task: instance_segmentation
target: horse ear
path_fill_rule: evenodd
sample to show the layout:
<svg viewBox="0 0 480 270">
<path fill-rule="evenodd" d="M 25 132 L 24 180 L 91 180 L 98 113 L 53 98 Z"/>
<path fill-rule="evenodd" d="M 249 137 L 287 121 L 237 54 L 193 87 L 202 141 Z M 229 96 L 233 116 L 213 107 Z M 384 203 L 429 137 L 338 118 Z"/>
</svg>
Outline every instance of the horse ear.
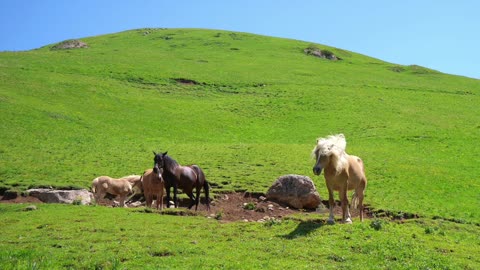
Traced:
<svg viewBox="0 0 480 270">
<path fill-rule="evenodd" d="M 163 153 L 163 156 L 167 155 L 168 151 L 167 151 Z"/>
</svg>

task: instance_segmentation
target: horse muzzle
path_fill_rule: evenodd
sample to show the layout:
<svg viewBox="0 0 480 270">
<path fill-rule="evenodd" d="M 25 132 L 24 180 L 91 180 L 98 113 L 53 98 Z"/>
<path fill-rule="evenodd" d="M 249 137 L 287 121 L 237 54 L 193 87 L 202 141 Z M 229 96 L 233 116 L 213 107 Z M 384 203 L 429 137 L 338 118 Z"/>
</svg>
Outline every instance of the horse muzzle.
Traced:
<svg viewBox="0 0 480 270">
<path fill-rule="evenodd" d="M 316 175 L 320 175 L 322 171 L 322 168 L 319 166 L 314 166 L 313 169 L 313 173 Z"/>
</svg>

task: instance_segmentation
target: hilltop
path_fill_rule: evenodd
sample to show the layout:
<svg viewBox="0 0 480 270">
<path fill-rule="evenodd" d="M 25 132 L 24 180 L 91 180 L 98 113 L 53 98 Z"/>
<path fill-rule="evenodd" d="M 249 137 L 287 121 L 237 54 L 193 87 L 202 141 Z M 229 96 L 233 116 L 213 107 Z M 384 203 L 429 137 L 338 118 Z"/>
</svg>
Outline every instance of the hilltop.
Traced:
<svg viewBox="0 0 480 270">
<path fill-rule="evenodd" d="M 0 52 L 0 109 L 1 113 L 0 186 L 2 190 L 44 186 L 75 188 L 89 186 L 92 179 L 99 175 L 121 176 L 141 172 L 152 165 L 152 150 L 166 150 L 181 163 L 197 163 L 204 169 L 215 191 L 244 191 L 263 192 L 280 174 L 297 173 L 312 176 L 310 153 L 317 137 L 343 132 L 347 138 L 347 151 L 364 159 L 369 180 L 366 201 L 375 207 L 470 220 L 479 220 L 477 211 L 479 186 L 474 177 L 480 172 L 475 162 L 479 147 L 476 142 L 480 131 L 478 110 L 480 87 L 478 80 L 445 74 L 415 65 L 402 66 L 341 49 L 309 42 L 227 31 L 195 29 L 139 29 L 106 35 L 80 38 L 86 47 L 69 49 L 55 49 L 56 43 L 28 52 Z M 304 50 L 312 46 L 339 59 L 335 61 L 310 55 Z M 320 193 L 325 196 L 323 178 L 314 177 Z M 443 207 L 432 209 L 432 205 L 441 203 Z"/>
</svg>

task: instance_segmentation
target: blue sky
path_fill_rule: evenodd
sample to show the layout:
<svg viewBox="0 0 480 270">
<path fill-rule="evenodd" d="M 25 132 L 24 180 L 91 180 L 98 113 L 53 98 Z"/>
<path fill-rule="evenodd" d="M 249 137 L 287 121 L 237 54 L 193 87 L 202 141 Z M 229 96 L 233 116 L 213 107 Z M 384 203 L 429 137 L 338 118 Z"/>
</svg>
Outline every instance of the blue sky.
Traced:
<svg viewBox="0 0 480 270">
<path fill-rule="evenodd" d="M 83 0 L 79 1 L 51 0 L 0 0 L 0 51 L 27 50 L 69 39 L 112 33 L 131 29 L 149 27 L 184 28 L 200 28 L 230 30 L 309 41 L 345 49 L 377 58 L 393 63 L 406 65 L 415 64 L 438 70 L 442 72 L 480 79 L 480 30 L 480 1 L 472 0 L 404 0 L 400 1 L 342 0 L 337 1 L 277 0 L 237 0 L 172 0 L 168 1 L 138 0 Z"/>
</svg>

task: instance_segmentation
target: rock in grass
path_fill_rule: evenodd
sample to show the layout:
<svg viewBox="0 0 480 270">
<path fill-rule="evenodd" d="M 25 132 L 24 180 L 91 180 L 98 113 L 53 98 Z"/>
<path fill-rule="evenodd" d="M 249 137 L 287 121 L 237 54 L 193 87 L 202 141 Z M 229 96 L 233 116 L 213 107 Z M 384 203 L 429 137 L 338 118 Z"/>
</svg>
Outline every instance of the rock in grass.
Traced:
<svg viewBox="0 0 480 270">
<path fill-rule="evenodd" d="M 270 200 L 276 201 L 290 205 L 292 207 L 299 209 L 316 209 L 321 202 L 319 193 L 316 190 L 314 183 L 308 176 L 296 175 L 291 174 L 289 175 L 281 176 L 274 182 L 267 192 L 266 197 Z"/>
<path fill-rule="evenodd" d="M 25 206 L 24 211 L 32 211 L 37 210 L 37 206 L 33 205 L 30 205 L 26 207 Z"/>
<path fill-rule="evenodd" d="M 37 198 L 45 203 L 55 203 L 78 204 L 83 204 L 81 205 L 90 204 L 92 201 L 93 197 L 92 193 L 85 189 L 79 190 L 62 190 L 40 189 L 30 189 L 26 191 L 29 195 Z"/>
</svg>

